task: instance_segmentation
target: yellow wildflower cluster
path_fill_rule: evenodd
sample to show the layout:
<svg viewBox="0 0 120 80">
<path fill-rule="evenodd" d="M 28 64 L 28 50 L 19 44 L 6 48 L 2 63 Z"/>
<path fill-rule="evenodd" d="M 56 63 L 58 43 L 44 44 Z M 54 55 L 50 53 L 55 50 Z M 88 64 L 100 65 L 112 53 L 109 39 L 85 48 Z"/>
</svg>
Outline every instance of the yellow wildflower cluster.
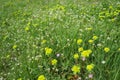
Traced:
<svg viewBox="0 0 120 80">
<path fill-rule="evenodd" d="M 50 48 L 46 47 L 45 49 L 45 53 L 46 55 L 50 55 L 51 54 L 53 50 Z"/>
<path fill-rule="evenodd" d="M 92 36 L 94 37 L 91 39 L 96 40 L 98 39 L 98 36 Z"/>
<path fill-rule="evenodd" d="M 110 4 L 109 8 L 99 13 L 99 17 L 101 20 L 106 19 L 110 19 L 113 23 L 118 16 L 119 16 L 120 10 L 116 8 L 113 8 L 112 4 L 111 6 Z"/>
<path fill-rule="evenodd" d="M 25 31 L 29 31 L 29 27 L 25 27 Z"/>
<path fill-rule="evenodd" d="M 51 62 L 52 65 L 56 65 L 57 64 L 57 60 L 55 59 L 54 58 Z"/>
<path fill-rule="evenodd" d="M 82 39 L 78 39 L 77 42 L 78 46 L 79 45 L 84 41 Z"/>
<path fill-rule="evenodd" d="M 46 80 L 45 76 L 44 75 L 40 75 L 37 80 Z"/>
<path fill-rule="evenodd" d="M 82 51 L 81 56 L 84 57 L 89 57 L 89 56 L 92 52 L 92 50 L 88 49 L 90 50 L 86 50 Z"/>
<path fill-rule="evenodd" d="M 74 59 L 78 59 L 79 57 L 78 53 L 75 53 L 74 55 Z"/>
<path fill-rule="evenodd" d="M 79 47 L 81 48 L 78 48 L 78 52 L 80 52 L 84 50 L 83 47 Z"/>
<path fill-rule="evenodd" d="M 11 48 L 16 49 L 17 47 L 17 45 L 13 45 L 13 47 Z"/>
<path fill-rule="evenodd" d="M 95 41 L 91 39 L 87 42 L 89 42 L 91 44 Z"/>
<path fill-rule="evenodd" d="M 72 70 L 74 74 L 81 72 L 80 71 L 80 66 L 74 65 L 71 70 Z"/>
<path fill-rule="evenodd" d="M 98 39 L 98 36 L 93 36 L 92 39 L 91 39 L 87 41 L 91 44 L 96 40 Z"/>
<path fill-rule="evenodd" d="M 94 69 L 94 64 L 91 64 L 87 65 L 86 69 L 89 71 L 92 71 L 93 67 Z"/>
<path fill-rule="evenodd" d="M 110 48 L 106 47 L 104 49 L 105 52 L 109 52 L 110 50 Z"/>
</svg>

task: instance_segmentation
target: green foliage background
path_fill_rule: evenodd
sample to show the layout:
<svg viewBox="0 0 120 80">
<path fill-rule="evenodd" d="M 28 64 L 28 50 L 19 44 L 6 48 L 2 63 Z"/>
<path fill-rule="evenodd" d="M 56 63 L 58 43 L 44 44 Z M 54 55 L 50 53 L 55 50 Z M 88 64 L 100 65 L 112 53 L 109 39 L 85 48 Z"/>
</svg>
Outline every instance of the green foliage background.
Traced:
<svg viewBox="0 0 120 80">
<path fill-rule="evenodd" d="M 72 77 L 73 73 L 72 74 L 71 67 L 76 64 L 73 58 L 74 53 L 77 53 L 79 47 L 83 47 L 85 49 L 92 49 L 92 54 L 88 60 L 84 64 L 94 63 L 95 67 L 92 73 L 94 74 L 93 80 L 119 80 L 120 76 L 120 50 L 118 50 L 120 47 L 120 0 L 0 0 L 0 78 L 4 80 L 16 80 L 21 77 L 24 80 L 37 80 L 38 76 L 42 74 L 49 80 L 69 80 L 68 77 Z M 54 72 L 53 68 L 50 64 L 50 60 L 56 57 L 57 52 L 64 56 L 57 58 L 58 62 L 57 68 L 60 70 L 58 72 Z M 49 47 L 53 49 L 53 53 L 50 57 L 46 57 L 44 49 L 45 47 Z M 93 44 L 89 44 L 87 40 L 91 39 L 94 35 L 98 36 L 98 40 Z M 85 69 L 85 73 L 79 73 L 78 75 L 82 76 L 83 80 L 90 80 L 86 78 L 88 73 Z M 76 40 L 80 38 L 83 40 L 83 45 L 76 45 Z M 110 47 L 110 53 L 104 53 L 104 47 Z M 82 62 L 80 59 L 78 64 L 82 67 Z M 92 31 L 87 31 L 86 28 L 92 28 Z M 44 44 L 40 43 L 44 40 L 48 41 Z M 104 64 L 100 63 L 104 60 L 106 63 Z M 13 47 L 15 45 L 17 46 L 14 50 Z M 29 30 L 25 30 L 27 27 Z M 50 72 L 49 69 L 53 69 Z"/>
</svg>

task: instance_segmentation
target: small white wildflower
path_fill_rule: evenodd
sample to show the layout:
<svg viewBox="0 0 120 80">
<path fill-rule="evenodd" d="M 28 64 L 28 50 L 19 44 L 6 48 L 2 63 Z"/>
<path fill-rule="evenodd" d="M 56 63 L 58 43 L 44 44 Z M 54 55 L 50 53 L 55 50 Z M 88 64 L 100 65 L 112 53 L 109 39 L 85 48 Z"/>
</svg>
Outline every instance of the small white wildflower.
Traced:
<svg viewBox="0 0 120 80">
<path fill-rule="evenodd" d="M 101 63 L 104 64 L 107 62 L 103 60 Z"/>
</svg>

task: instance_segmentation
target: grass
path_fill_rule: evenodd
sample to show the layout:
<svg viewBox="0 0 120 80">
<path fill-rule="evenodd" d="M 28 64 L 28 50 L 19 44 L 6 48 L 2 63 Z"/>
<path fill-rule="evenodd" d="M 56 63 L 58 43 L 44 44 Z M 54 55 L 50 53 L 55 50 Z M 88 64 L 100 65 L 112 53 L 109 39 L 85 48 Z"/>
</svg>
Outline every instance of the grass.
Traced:
<svg viewBox="0 0 120 80">
<path fill-rule="evenodd" d="M 23 0 L 25 1 L 17 0 L 0 0 L 0 39 L 0 79 L 3 80 L 45 80 L 37 78 L 42 75 L 48 80 L 80 80 L 80 78 L 83 80 L 119 80 L 120 76 L 120 63 L 119 65 L 120 59 L 120 23 L 120 4 L 119 0 L 105 0 L 107 1 L 101 0 L 62 0 L 35 0 L 37 1 L 31 0 Z M 87 56 L 82 56 L 82 53 L 87 50 L 93 51 Z M 90 64 L 94 64 L 90 71 L 86 67 Z M 78 68 L 79 66 L 78 72 L 75 72 L 76 69 L 72 70 L 72 69 L 75 64 Z M 103 49 L 106 47 L 111 49 L 107 52 Z M 74 58 L 75 53 L 78 53 L 79 58 Z M 52 64 L 53 58 L 57 60 L 53 66 Z M 77 41 L 82 38 L 82 42 L 78 45 Z M 81 46 L 84 50 L 82 51 L 77 51 Z M 94 40 L 93 39 L 93 36 L 99 37 Z M 53 50 L 51 51 L 44 48 L 46 48 Z M 89 42 L 90 39 L 94 42 Z M 93 74 L 93 77 L 88 76 Z M 47 53 L 51 55 L 46 55 Z M 84 54 L 88 54 L 88 52 Z M 85 58 L 85 62 L 83 59 Z"/>
</svg>

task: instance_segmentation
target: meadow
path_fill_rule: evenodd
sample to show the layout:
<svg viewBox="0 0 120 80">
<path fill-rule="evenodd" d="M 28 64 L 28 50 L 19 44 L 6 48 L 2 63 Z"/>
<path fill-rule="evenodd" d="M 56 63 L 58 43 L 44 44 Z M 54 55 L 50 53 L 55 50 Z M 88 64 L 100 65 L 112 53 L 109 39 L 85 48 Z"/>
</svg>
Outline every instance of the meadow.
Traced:
<svg viewBox="0 0 120 80">
<path fill-rule="evenodd" d="M 120 0 L 0 0 L 0 80 L 120 80 Z"/>
</svg>

